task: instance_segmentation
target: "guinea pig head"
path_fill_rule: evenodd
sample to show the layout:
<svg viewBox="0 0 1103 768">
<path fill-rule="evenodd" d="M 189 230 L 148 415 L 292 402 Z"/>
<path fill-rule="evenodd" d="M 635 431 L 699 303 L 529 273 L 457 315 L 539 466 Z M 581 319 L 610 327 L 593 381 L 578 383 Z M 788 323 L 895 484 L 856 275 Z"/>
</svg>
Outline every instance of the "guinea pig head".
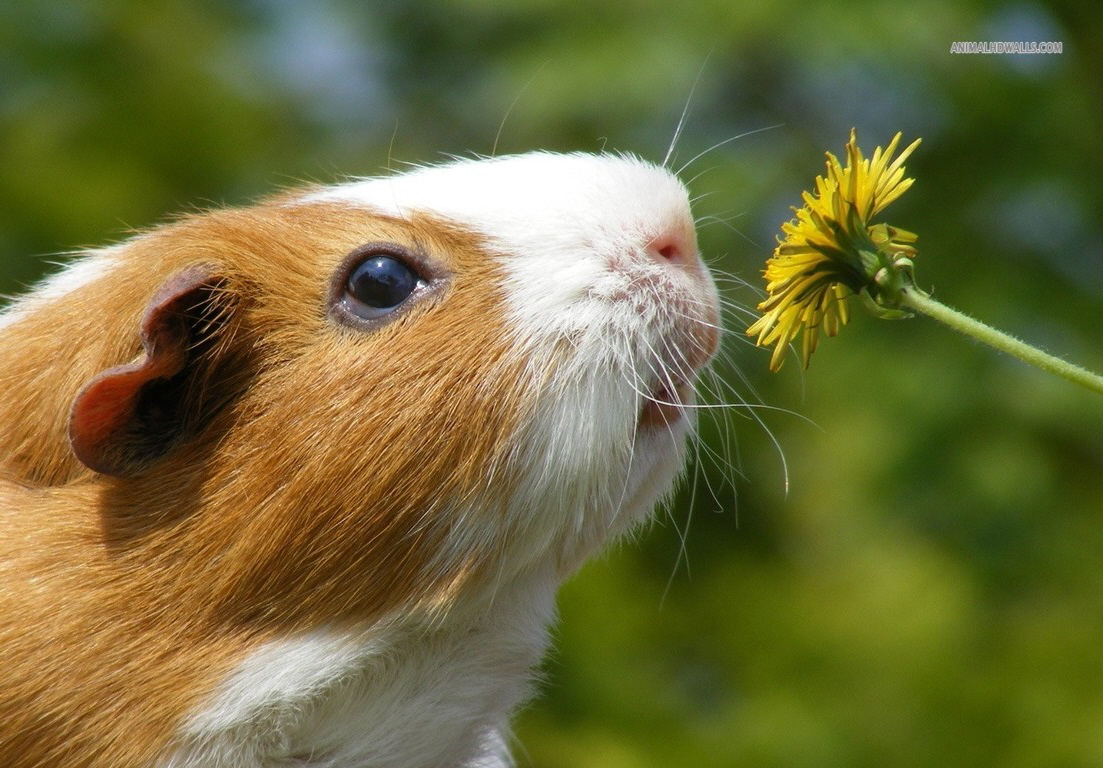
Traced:
<svg viewBox="0 0 1103 768">
<path fill-rule="evenodd" d="M 167 600 L 199 606 L 210 620 L 304 625 L 428 606 L 445 607 L 527 570 L 542 569 L 561 577 L 610 538 L 646 518 L 683 467 L 686 436 L 693 426 L 693 381 L 717 348 L 718 313 L 715 288 L 699 258 L 686 191 L 668 171 L 628 157 L 532 154 L 443 165 L 281 197 L 251 208 L 190 217 L 111 252 L 112 264 L 87 285 L 129 291 L 132 347 L 126 358 L 100 361 L 74 398 L 69 430 L 75 455 L 97 474 L 105 528 L 120 557 L 129 558 Z"/>
</svg>

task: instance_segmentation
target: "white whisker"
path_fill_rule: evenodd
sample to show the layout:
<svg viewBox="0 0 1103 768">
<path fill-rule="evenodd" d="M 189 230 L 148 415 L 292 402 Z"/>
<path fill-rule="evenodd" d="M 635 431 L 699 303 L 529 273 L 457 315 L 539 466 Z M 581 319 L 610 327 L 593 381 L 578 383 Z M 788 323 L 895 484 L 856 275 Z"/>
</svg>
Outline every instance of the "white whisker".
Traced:
<svg viewBox="0 0 1103 768">
<path fill-rule="evenodd" d="M 782 127 L 782 123 L 772 125 L 747 131 L 743 133 L 728 138 L 714 144 L 696 155 L 674 172 L 679 178 L 685 171 L 690 166 L 699 159 L 721 147 L 745 137 L 777 128 Z"/>
<path fill-rule="evenodd" d="M 669 146 L 661 164 L 663 167 L 670 168 L 669 163 L 672 157 L 677 144 L 687 120 L 690 108 L 696 90 L 702 77 L 711 55 L 711 51 L 709 52 L 701 66 L 691 86 L 684 105 L 673 136 Z"/>
<path fill-rule="evenodd" d="M 497 157 L 497 150 L 505 125 L 516 106 L 529 88 L 536 79 L 547 64 L 546 60 L 521 88 L 506 110 L 501 120 L 491 148 L 490 157 Z"/>
</svg>

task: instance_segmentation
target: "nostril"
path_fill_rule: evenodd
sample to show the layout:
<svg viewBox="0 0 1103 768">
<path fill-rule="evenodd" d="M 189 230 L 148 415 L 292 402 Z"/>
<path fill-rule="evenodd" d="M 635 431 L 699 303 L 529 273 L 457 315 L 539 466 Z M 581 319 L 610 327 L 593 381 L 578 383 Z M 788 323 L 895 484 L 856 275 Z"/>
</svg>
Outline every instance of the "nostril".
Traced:
<svg viewBox="0 0 1103 768">
<path fill-rule="evenodd" d="M 653 261 L 666 266 L 692 267 L 698 260 L 697 241 L 694 223 L 689 216 L 678 216 L 672 215 L 652 222 L 644 227 L 642 233 L 645 237 L 647 256 Z"/>
<path fill-rule="evenodd" d="M 679 238 L 671 236 L 658 238 L 649 244 L 648 250 L 652 258 L 660 263 L 681 264 L 685 263 L 691 259 L 690 251 Z"/>
</svg>

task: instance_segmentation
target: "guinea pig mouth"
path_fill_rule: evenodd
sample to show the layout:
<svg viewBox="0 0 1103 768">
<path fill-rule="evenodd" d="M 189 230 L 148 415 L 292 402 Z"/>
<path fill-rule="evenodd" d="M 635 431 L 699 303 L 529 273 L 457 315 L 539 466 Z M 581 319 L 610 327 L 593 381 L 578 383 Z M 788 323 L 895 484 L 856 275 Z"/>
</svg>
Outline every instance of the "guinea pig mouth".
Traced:
<svg viewBox="0 0 1103 768">
<path fill-rule="evenodd" d="M 638 426 L 640 430 L 670 427 L 684 417 L 688 404 L 692 402 L 694 390 L 691 382 L 681 379 L 659 382 L 652 391 L 644 397 L 638 420 Z"/>
</svg>

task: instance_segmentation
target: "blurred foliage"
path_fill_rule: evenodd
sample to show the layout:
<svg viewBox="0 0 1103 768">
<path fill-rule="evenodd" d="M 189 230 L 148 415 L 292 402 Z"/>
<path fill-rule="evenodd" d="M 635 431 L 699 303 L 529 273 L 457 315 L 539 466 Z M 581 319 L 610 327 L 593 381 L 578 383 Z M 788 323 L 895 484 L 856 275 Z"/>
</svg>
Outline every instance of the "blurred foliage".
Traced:
<svg viewBox="0 0 1103 768">
<path fill-rule="evenodd" d="M 684 488 L 649 532 L 588 567 L 564 589 L 558 647 L 545 667 L 545 693 L 518 721 L 520 763 L 537 768 L 724 766 L 1099 766 L 1103 757 L 1103 404 L 1094 396 L 979 348 L 922 319 L 888 323 L 862 316 L 822 346 L 808 373 L 792 361 L 780 375 L 765 374 L 768 355 L 742 339 L 760 270 L 781 222 L 853 124 L 869 148 L 900 130 L 925 142 L 907 166 L 917 185 L 893 208 L 893 222 L 919 233 L 918 281 L 948 303 L 1100 371 L 1103 297 L 1103 14 L 1093 0 L 796 3 L 792 0 L 567 2 L 284 0 L 4 0 L 0 13 L 0 291 L 15 292 L 41 274 L 56 253 L 110 241 L 183 208 L 243 202 L 299 181 L 375 173 L 452 154 L 509 152 L 532 148 L 632 151 L 662 161 L 687 101 L 689 110 L 671 158 L 694 193 L 703 250 L 722 278 L 732 331 L 710 383 L 716 400 L 745 404 L 706 413 L 701 448 Z M 952 56 L 953 40 L 1063 41 L 1061 56 Z"/>
</svg>

